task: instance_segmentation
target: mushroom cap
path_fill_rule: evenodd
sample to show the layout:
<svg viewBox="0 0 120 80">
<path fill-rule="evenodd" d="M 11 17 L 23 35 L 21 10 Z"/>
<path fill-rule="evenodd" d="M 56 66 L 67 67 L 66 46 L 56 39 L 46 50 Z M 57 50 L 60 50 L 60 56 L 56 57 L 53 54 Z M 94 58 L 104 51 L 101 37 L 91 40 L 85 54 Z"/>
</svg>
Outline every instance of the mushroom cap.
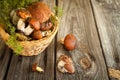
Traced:
<svg viewBox="0 0 120 80">
<path fill-rule="evenodd" d="M 64 45 L 66 49 L 70 51 L 75 49 L 77 41 L 76 38 L 73 34 L 67 34 L 64 40 Z"/>
<path fill-rule="evenodd" d="M 36 71 L 36 70 L 38 63 L 34 63 L 32 66 L 32 71 Z"/>
<path fill-rule="evenodd" d="M 35 30 L 39 30 L 40 29 L 40 25 L 39 21 L 33 18 L 32 17 L 29 21 L 29 25 L 30 23 Z"/>
<path fill-rule="evenodd" d="M 34 3 L 27 7 L 27 8 L 30 12 L 33 18 L 36 18 L 34 19 L 39 20 L 40 23 L 42 23 L 46 21 L 50 18 L 51 14 L 51 10 L 49 8 L 45 3 L 41 2 L 36 2 Z"/>
<path fill-rule="evenodd" d="M 33 38 L 38 40 L 42 38 L 43 36 L 42 37 L 42 32 L 39 30 L 37 30 L 33 32 Z"/>
</svg>

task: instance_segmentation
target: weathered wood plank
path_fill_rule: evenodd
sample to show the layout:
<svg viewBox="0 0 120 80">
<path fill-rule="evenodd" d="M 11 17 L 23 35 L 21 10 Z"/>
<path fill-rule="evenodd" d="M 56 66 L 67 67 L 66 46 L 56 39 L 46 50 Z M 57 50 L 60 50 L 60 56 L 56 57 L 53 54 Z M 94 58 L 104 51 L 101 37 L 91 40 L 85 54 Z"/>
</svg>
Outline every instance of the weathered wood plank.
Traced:
<svg viewBox="0 0 120 80">
<path fill-rule="evenodd" d="M 91 7 L 90 2 L 89 0 L 58 0 L 58 5 L 62 7 L 64 12 L 61 21 L 60 26 L 57 37 L 57 42 L 58 40 L 57 47 L 57 59 L 62 54 L 66 54 L 70 56 L 73 60 L 75 66 L 76 72 L 73 74 L 66 74 L 60 73 L 57 69 L 56 72 L 56 79 L 59 80 L 108 80 L 108 74 L 107 76 L 106 66 L 104 60 L 103 55 L 100 44 L 98 36 L 96 27 L 94 21 L 94 19 Z M 69 52 L 64 49 L 63 45 L 60 44 L 59 40 L 65 37 L 66 33 L 67 35 L 69 33 L 73 33 L 76 37 L 78 41 L 77 42 L 77 48 L 73 51 Z M 86 57 L 90 60 L 91 64 L 91 68 L 85 70 L 81 67 L 82 65 L 80 63 L 80 58 L 84 58 L 82 57 Z"/>
<path fill-rule="evenodd" d="M 0 80 L 3 80 L 5 77 L 6 71 L 7 73 L 7 68 L 9 64 L 10 56 L 11 55 L 10 52 L 9 48 L 5 45 L 4 41 L 0 38 Z"/>
<path fill-rule="evenodd" d="M 46 50 L 39 55 L 38 56 L 28 57 L 19 56 L 13 55 L 12 58 L 10 65 L 10 66 L 6 80 L 54 80 L 54 54 L 55 56 L 54 51 L 54 39 L 52 42 Z M 32 72 L 32 68 L 31 68 L 33 63 L 34 63 L 37 62 L 40 67 L 42 67 L 45 71 L 44 73 L 34 72 Z M 55 0 L 41 0 L 43 1 L 49 5 L 52 10 L 55 5 Z"/>
<path fill-rule="evenodd" d="M 99 32 L 100 38 L 102 45 L 105 57 L 107 62 L 107 66 L 110 67 L 112 67 L 120 70 L 120 53 L 119 55 L 120 51 L 120 21 L 119 23 L 120 19 L 120 0 L 92 0 L 93 10 L 94 8 L 95 18 L 97 23 L 97 27 Z"/>
</svg>

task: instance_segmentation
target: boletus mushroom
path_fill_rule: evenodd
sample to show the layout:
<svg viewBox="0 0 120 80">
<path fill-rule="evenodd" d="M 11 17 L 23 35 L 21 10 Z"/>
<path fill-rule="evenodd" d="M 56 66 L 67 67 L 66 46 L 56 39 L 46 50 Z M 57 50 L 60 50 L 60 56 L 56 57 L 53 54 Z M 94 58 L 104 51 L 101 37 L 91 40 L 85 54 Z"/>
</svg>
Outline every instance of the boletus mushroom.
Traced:
<svg viewBox="0 0 120 80">
<path fill-rule="evenodd" d="M 75 49 L 77 40 L 76 41 L 76 37 L 72 34 L 67 34 L 65 38 L 64 39 L 64 45 L 66 49 L 70 51 Z"/>
</svg>

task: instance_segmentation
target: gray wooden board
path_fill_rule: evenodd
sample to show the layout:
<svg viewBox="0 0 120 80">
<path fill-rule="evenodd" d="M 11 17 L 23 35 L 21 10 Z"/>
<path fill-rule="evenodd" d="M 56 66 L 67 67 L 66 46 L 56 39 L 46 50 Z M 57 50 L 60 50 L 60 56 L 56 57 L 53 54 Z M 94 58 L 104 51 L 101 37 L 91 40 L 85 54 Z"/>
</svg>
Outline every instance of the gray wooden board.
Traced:
<svg viewBox="0 0 120 80">
<path fill-rule="evenodd" d="M 63 15 L 60 24 L 60 26 L 57 37 L 57 51 L 56 56 L 57 54 L 56 64 L 60 55 L 65 54 L 69 55 L 73 60 L 75 67 L 76 70 L 74 74 L 68 74 L 66 73 L 64 74 L 58 71 L 56 67 L 56 79 L 59 80 L 108 80 L 108 77 L 106 69 L 106 65 L 104 61 L 103 55 L 100 44 L 97 31 L 96 26 L 94 22 L 94 19 L 91 7 L 90 0 L 58 0 L 58 5 L 63 8 Z M 63 46 L 63 45 L 60 44 L 59 40 L 63 38 L 69 33 L 71 33 L 75 35 L 77 39 L 77 46 L 75 50 L 71 51 L 66 51 Z M 84 58 L 82 57 L 86 57 L 90 60 L 91 64 L 91 68 L 90 68 L 86 70 L 83 69 L 80 64 L 80 58 Z"/>
<path fill-rule="evenodd" d="M 2 80 L 6 77 L 5 73 L 6 75 L 8 65 L 9 65 L 10 56 L 10 52 L 9 48 L 5 45 L 4 41 L 0 38 L 0 80 Z"/>
<path fill-rule="evenodd" d="M 54 80 L 54 56 L 55 58 L 54 53 L 54 40 L 53 40 L 46 50 L 39 55 L 37 56 L 29 57 L 17 56 L 13 54 L 12 57 L 11 62 L 9 68 L 8 74 L 6 80 Z M 33 63 L 34 63 L 36 62 L 38 63 L 38 67 L 39 66 L 45 70 L 45 72 L 44 73 L 34 72 L 32 71 L 32 67 L 31 69 Z M 49 5 L 52 10 L 55 5 L 55 0 L 41 0 L 43 1 Z"/>
<path fill-rule="evenodd" d="M 95 17 L 97 23 L 97 27 L 99 32 L 100 38 L 102 45 L 105 57 L 107 64 L 108 67 L 114 68 L 120 70 L 120 0 L 93 0 L 91 1 L 93 6 Z M 112 79 L 114 80 L 113 77 Z"/>
<path fill-rule="evenodd" d="M 95 15 L 95 18 L 97 23 L 97 27 L 99 32 L 100 38 L 104 52 L 105 57 L 107 62 L 108 67 L 112 67 L 120 70 L 120 0 L 93 0 L 91 1 L 92 3 Z"/>
</svg>

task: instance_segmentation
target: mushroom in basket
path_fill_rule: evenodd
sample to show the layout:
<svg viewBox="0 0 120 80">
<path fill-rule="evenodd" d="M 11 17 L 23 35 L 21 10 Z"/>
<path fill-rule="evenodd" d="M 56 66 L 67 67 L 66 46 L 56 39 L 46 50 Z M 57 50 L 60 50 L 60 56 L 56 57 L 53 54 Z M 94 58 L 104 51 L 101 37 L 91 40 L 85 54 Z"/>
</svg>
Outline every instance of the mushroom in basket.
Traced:
<svg viewBox="0 0 120 80">
<path fill-rule="evenodd" d="M 11 11 L 10 14 L 11 21 L 10 21 L 15 29 L 15 34 L 13 34 L 17 36 L 17 40 L 23 48 L 23 50 L 18 54 L 25 56 L 30 56 L 37 55 L 43 51 L 50 43 L 54 37 L 58 30 L 58 18 L 54 15 L 46 4 L 42 2 L 35 2 L 33 3 L 28 6 L 24 8 L 22 8 L 16 9 Z M 14 52 L 17 46 L 9 45 L 8 46 L 12 49 L 13 49 Z M 8 40 L 9 42 L 9 38 L 8 36 Z M 7 35 L 7 32 L 6 33 Z"/>
</svg>

